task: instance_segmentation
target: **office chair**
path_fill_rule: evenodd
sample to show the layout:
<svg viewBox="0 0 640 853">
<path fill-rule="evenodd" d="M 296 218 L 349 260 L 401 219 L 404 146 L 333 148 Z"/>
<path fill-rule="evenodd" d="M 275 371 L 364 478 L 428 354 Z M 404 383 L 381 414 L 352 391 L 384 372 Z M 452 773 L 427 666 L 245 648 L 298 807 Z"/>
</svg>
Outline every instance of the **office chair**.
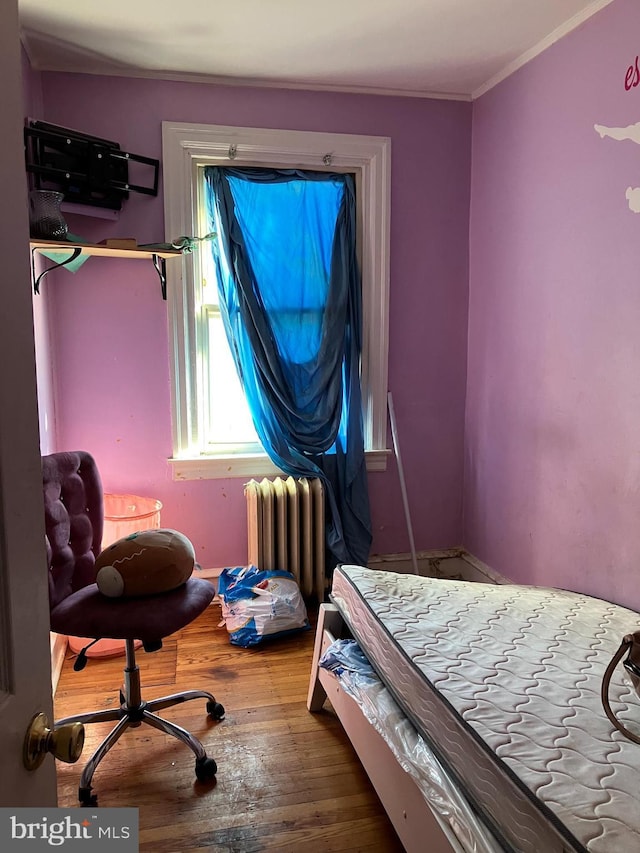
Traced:
<svg viewBox="0 0 640 853">
<path fill-rule="evenodd" d="M 127 729 L 144 723 L 179 739 L 195 753 L 195 774 L 199 781 L 212 781 L 217 771 L 216 761 L 208 756 L 200 741 L 184 728 L 157 715 L 156 711 L 197 698 L 205 699 L 207 713 L 214 721 L 224 718 L 224 709 L 211 693 L 201 690 L 191 690 L 148 701 L 142 700 L 139 669 L 135 659 L 135 640 L 141 640 L 146 652 L 161 649 L 163 638 L 184 627 L 205 610 L 214 597 L 215 589 L 208 581 L 192 577 L 179 588 L 169 592 L 137 598 L 109 598 L 100 593 L 96 584 L 95 560 L 100 551 L 103 528 L 103 494 L 100 476 L 94 459 L 87 452 L 63 452 L 42 457 L 46 541 L 49 575 L 51 630 L 63 635 L 100 639 L 120 639 L 125 641 L 124 684 L 119 693 L 120 707 L 75 715 L 56 721 L 57 726 L 71 722 L 90 723 L 117 720 L 116 725 L 96 750 L 85 766 L 81 777 L 78 795 L 81 805 L 96 805 L 97 797 L 92 792 L 92 778 L 99 763 Z"/>
</svg>

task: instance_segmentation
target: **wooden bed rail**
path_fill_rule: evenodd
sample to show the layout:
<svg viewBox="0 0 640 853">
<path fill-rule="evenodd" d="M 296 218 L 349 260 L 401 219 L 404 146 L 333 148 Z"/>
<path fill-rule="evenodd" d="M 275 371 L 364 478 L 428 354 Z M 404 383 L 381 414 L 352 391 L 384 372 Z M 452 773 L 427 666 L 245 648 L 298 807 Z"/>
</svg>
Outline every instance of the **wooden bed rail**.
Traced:
<svg viewBox="0 0 640 853">
<path fill-rule="evenodd" d="M 434 813 L 411 776 L 401 767 L 387 743 L 366 718 L 357 703 L 341 688 L 339 680 L 329 671 L 318 666 L 318 661 L 328 646 L 338 637 L 350 636 L 337 608 L 331 604 L 322 604 L 319 611 L 307 704 L 309 712 L 320 712 L 327 698 L 339 719 L 407 853 L 463 853 L 462 848 L 442 819 Z"/>
</svg>

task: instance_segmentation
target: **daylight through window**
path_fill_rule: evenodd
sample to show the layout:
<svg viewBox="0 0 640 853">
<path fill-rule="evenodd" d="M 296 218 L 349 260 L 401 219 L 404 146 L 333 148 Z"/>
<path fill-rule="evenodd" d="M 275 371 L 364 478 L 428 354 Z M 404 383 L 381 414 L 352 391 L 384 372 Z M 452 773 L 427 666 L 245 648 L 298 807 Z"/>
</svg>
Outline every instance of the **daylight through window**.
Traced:
<svg viewBox="0 0 640 853">
<path fill-rule="evenodd" d="M 163 136 L 166 239 L 172 240 L 179 236 L 204 236 L 212 227 L 205 201 L 204 167 L 214 165 L 296 167 L 321 171 L 350 171 L 356 178 L 358 214 L 358 243 L 363 289 L 363 344 L 361 372 L 367 465 L 370 470 L 382 470 L 386 464 L 386 406 L 388 272 L 389 142 L 386 138 L 163 123 Z M 184 256 L 181 270 L 168 263 L 170 351 L 172 374 L 173 471 L 175 479 L 269 475 L 276 471 L 259 443 L 228 344 L 219 305 L 215 265 L 210 245 L 203 241 L 193 253 Z M 230 146 L 235 145 L 235 158 L 230 163 Z M 327 163 L 327 151 L 334 151 Z"/>
</svg>

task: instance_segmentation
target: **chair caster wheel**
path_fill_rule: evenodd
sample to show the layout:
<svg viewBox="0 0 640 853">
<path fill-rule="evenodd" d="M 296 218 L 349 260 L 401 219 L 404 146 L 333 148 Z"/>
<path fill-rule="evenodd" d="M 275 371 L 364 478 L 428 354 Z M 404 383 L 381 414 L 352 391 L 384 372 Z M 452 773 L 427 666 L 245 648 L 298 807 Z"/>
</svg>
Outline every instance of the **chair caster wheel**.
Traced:
<svg viewBox="0 0 640 853">
<path fill-rule="evenodd" d="M 221 703 L 216 702 L 208 701 L 206 707 L 207 712 L 210 717 L 215 720 L 222 720 L 225 714 L 225 710 Z"/>
<path fill-rule="evenodd" d="M 78 798 L 80 803 L 82 807 L 97 806 L 97 795 L 91 793 L 91 787 L 84 788 L 80 787 L 78 791 Z"/>
<path fill-rule="evenodd" d="M 211 781 L 215 777 L 217 770 L 217 765 L 214 759 L 206 757 L 205 758 L 196 760 L 195 770 L 198 781 L 203 782 Z"/>
</svg>

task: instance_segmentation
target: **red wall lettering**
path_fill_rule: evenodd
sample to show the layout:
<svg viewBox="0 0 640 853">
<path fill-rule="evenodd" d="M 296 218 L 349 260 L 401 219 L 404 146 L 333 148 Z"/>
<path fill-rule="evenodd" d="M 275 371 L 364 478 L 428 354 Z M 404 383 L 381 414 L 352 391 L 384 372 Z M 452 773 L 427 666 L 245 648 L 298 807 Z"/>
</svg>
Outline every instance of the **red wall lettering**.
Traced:
<svg viewBox="0 0 640 853">
<path fill-rule="evenodd" d="M 625 77 L 625 90 L 628 91 L 632 88 L 639 86 L 640 80 L 639 57 L 635 56 L 635 64 L 628 67 Z"/>
</svg>

